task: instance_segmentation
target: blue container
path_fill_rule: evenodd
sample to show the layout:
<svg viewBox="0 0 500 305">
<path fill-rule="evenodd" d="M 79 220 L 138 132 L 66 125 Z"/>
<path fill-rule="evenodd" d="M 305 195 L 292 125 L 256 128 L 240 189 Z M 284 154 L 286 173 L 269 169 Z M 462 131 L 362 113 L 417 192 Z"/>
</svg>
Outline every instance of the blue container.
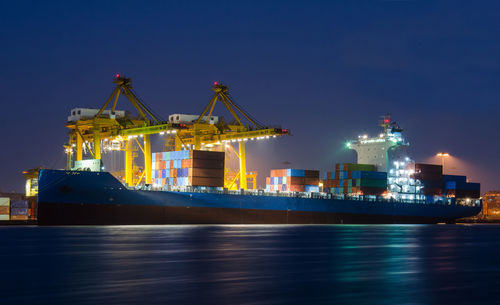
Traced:
<svg viewBox="0 0 500 305">
<path fill-rule="evenodd" d="M 156 178 L 157 172 L 156 170 L 152 170 L 151 177 L 152 179 Z"/>
<path fill-rule="evenodd" d="M 287 176 L 294 177 L 305 177 L 305 170 L 295 169 L 287 169 Z"/>
<path fill-rule="evenodd" d="M 28 208 L 15 208 L 11 207 L 10 212 L 10 214 L 15 216 L 24 215 L 28 215 Z"/>
<path fill-rule="evenodd" d="M 10 206 L 12 208 L 23 208 L 27 209 L 28 207 L 28 202 L 24 200 L 17 200 L 15 201 L 11 201 Z"/>
<path fill-rule="evenodd" d="M 305 192 L 319 192 L 319 186 L 311 185 L 305 185 Z"/>
<path fill-rule="evenodd" d="M 339 186 L 342 186 L 343 188 L 344 184 L 344 180 L 342 179 L 343 180 L 339 180 Z"/>
<path fill-rule="evenodd" d="M 479 191 L 480 189 L 480 183 L 461 183 L 457 182 L 456 187 L 457 190 L 475 190 Z"/>
<path fill-rule="evenodd" d="M 456 189 L 456 183 L 458 182 L 454 181 L 449 181 L 445 182 L 445 189 L 447 190 L 454 189 L 452 190 Z"/>
<path fill-rule="evenodd" d="M 466 183 L 466 176 L 452 175 L 442 175 L 442 178 L 444 182 L 450 181 L 454 181 L 460 183 Z"/>
<path fill-rule="evenodd" d="M 285 184 L 282 185 L 282 190 L 280 191 L 286 191 L 287 189 L 287 185 Z"/>
</svg>

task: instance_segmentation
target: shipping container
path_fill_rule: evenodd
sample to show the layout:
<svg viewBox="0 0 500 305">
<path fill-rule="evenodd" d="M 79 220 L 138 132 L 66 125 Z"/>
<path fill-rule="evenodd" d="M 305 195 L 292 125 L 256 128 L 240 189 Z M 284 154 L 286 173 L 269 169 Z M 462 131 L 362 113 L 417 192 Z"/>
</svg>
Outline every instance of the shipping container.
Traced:
<svg viewBox="0 0 500 305">
<path fill-rule="evenodd" d="M 28 202 L 25 200 L 15 200 L 17 201 L 12 201 L 10 205 L 12 209 L 13 208 L 23 208 L 27 209 L 28 207 Z"/>
<path fill-rule="evenodd" d="M 6 215 L 10 214 L 10 207 L 8 206 L 0 206 L 0 214 L 4 214 L 2 215 L 8 214 Z"/>
<path fill-rule="evenodd" d="M 0 206 L 10 206 L 10 198 L 8 197 L 0 197 Z"/>
<path fill-rule="evenodd" d="M 442 180 L 445 182 L 449 182 L 447 181 L 453 182 L 457 182 L 464 183 L 468 182 L 466 180 L 466 176 L 452 175 L 442 175 Z"/>
<path fill-rule="evenodd" d="M 10 215 L 10 220 L 28 220 L 28 216 L 27 214 L 25 215 Z"/>
<path fill-rule="evenodd" d="M 5 214 L 0 214 L 0 220 L 10 220 L 10 215 L 7 214 L 3 215 Z"/>
<path fill-rule="evenodd" d="M 11 207 L 10 210 L 10 214 L 13 215 L 28 215 L 28 208 L 15 208 Z"/>
</svg>

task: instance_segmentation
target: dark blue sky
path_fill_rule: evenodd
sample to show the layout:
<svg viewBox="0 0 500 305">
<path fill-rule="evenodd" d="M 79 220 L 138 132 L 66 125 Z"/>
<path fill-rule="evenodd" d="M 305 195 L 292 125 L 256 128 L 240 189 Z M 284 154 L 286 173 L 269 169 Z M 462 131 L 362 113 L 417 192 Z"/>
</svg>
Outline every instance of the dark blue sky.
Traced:
<svg viewBox="0 0 500 305">
<path fill-rule="evenodd" d="M 500 125 L 498 117 L 500 110 L 500 4 L 496 1 L 383 1 L 250 1 L 209 1 L 200 3 L 187 1 L 105 1 L 2 1 L 0 5 L 0 89 L 2 144 L 0 152 L 0 191 L 23 190 L 22 170 L 40 165 L 47 167 L 64 167 L 65 161 L 62 145 L 67 139 L 64 123 L 71 108 L 79 106 L 99 108 L 113 89 L 112 74 L 119 72 L 133 78 L 136 91 L 155 111 L 166 117 L 172 113 L 200 113 L 211 96 L 210 86 L 215 79 L 228 84 L 235 100 L 261 121 L 270 124 L 279 124 L 292 130 L 293 137 L 249 145 L 249 169 L 260 169 L 260 177 L 266 177 L 268 168 L 281 168 L 283 160 L 292 162 L 292 167 L 331 170 L 335 162 L 355 161 L 355 153 L 342 150 L 343 141 L 363 133 L 378 134 L 377 123 L 379 116 L 388 112 L 404 127 L 412 156 L 419 161 L 440 161 L 432 157 L 439 151 L 446 151 L 454 156 L 447 166 L 448 172 L 469 174 L 473 180 L 481 182 L 483 191 L 500 188 Z"/>
</svg>

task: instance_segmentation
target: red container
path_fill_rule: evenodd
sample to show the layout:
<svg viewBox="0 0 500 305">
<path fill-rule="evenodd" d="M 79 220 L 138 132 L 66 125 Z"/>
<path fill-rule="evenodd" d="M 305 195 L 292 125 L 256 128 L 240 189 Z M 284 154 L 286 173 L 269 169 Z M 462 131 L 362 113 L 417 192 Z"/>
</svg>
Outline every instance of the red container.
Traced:
<svg viewBox="0 0 500 305">
<path fill-rule="evenodd" d="M 225 156 L 225 152 L 212 151 L 192 150 L 190 151 L 189 152 L 189 159 L 196 159 L 211 160 L 224 161 Z"/>
<path fill-rule="evenodd" d="M 201 177 L 210 177 L 223 178 L 224 176 L 224 169 L 215 169 L 195 168 L 189 168 L 188 171 L 188 176 Z"/>
<path fill-rule="evenodd" d="M 287 190 L 294 192 L 304 192 L 305 190 L 304 185 L 295 185 L 291 184 L 293 185 L 287 185 Z"/>
<path fill-rule="evenodd" d="M 318 170 L 305 170 L 305 178 L 315 178 L 319 179 L 320 173 Z"/>
<path fill-rule="evenodd" d="M 292 185 L 304 185 L 304 178 L 302 177 L 293 177 L 287 176 L 286 179 L 287 184 Z"/>
<path fill-rule="evenodd" d="M 307 185 L 318 185 L 319 183 L 319 178 L 310 178 L 306 177 L 305 179 L 304 177 L 304 184 Z"/>
</svg>

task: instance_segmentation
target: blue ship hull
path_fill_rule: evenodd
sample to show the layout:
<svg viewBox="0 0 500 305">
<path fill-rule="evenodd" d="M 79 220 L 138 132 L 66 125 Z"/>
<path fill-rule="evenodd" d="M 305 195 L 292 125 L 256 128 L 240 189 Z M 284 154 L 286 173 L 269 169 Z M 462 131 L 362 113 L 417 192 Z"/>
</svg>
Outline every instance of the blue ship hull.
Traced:
<svg viewBox="0 0 500 305">
<path fill-rule="evenodd" d="M 185 192 L 129 190 L 110 174 L 105 172 L 93 172 L 42 170 L 39 177 L 38 212 L 38 221 L 40 225 L 62 225 L 155 224 L 306 224 L 365 223 L 436 223 L 440 222 L 453 223 L 456 219 L 476 215 L 481 211 L 481 206 L 471 206 L 390 202 L 306 198 Z"/>
</svg>

